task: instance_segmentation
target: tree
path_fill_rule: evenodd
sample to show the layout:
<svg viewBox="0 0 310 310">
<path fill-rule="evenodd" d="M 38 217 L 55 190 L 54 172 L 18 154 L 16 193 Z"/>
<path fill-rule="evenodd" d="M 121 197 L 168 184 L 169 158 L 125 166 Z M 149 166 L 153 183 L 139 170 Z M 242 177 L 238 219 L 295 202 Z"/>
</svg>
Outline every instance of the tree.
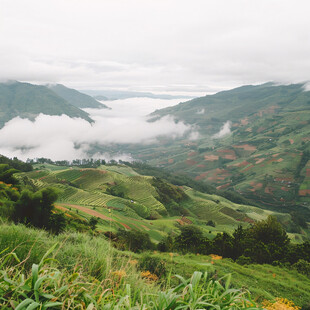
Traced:
<svg viewBox="0 0 310 310">
<path fill-rule="evenodd" d="M 46 188 L 33 193 L 28 190 L 24 190 L 15 204 L 15 208 L 13 218 L 16 222 L 20 222 L 26 224 L 30 224 L 36 227 L 48 229 L 52 229 L 51 225 L 55 221 L 49 222 L 53 214 L 52 212 L 54 208 L 53 204 L 57 198 L 57 194 L 55 190 L 51 188 Z"/>
<path fill-rule="evenodd" d="M 281 247 L 285 246 L 289 243 L 289 239 L 287 234 L 283 227 L 282 226 L 278 221 L 276 217 L 272 216 L 268 216 L 266 220 L 261 220 L 263 221 L 256 222 L 250 230 L 250 232 L 252 236 L 256 241 L 260 241 L 265 244 L 275 243 L 276 244 Z"/>
<path fill-rule="evenodd" d="M 153 249 L 155 245 L 151 242 L 150 237 L 147 233 L 141 232 L 143 231 L 133 230 L 127 231 L 123 229 L 119 229 L 116 235 L 116 236 L 118 240 L 118 246 L 122 249 L 126 249 L 130 250 L 134 252 L 138 252 L 142 250 Z"/>
<path fill-rule="evenodd" d="M 268 216 L 267 220 L 263 220 L 255 223 L 248 231 L 249 243 L 253 243 L 250 247 L 245 250 L 245 255 L 251 257 L 255 262 L 262 263 L 271 263 L 275 261 L 279 261 L 284 260 L 286 256 L 288 251 L 289 241 L 288 235 L 281 225 L 274 216 Z"/>
<path fill-rule="evenodd" d="M 181 226 L 180 228 L 181 232 L 180 233 L 175 239 L 175 244 L 176 248 L 183 252 L 205 253 L 206 253 L 209 247 L 209 241 L 203 235 L 203 233 L 201 229 L 193 225 L 187 225 L 185 226 Z"/>
<path fill-rule="evenodd" d="M 49 229 L 52 233 L 57 234 L 63 232 L 67 224 L 66 218 L 65 217 L 63 213 L 55 213 L 51 215 L 49 219 Z"/>
<path fill-rule="evenodd" d="M 171 234 L 169 234 L 161 240 L 158 244 L 157 246 L 158 250 L 162 252 L 166 252 L 170 251 L 172 252 L 174 248 L 174 239 Z"/>
<path fill-rule="evenodd" d="M 97 218 L 93 216 L 93 217 L 90 218 L 89 223 L 90 226 L 92 230 L 95 230 L 96 228 L 97 223 L 98 225 L 98 218 Z"/>
<path fill-rule="evenodd" d="M 8 164 L 0 164 L 0 181 L 1 181 L 8 184 L 16 185 L 18 184 L 18 180 L 15 178 L 13 174 L 19 171 L 15 169 L 10 167 Z"/>
<path fill-rule="evenodd" d="M 232 257 L 233 253 L 233 239 L 230 235 L 225 232 L 223 233 L 218 233 L 214 239 L 213 240 L 213 249 L 214 253 L 218 254 L 224 257 Z"/>
</svg>

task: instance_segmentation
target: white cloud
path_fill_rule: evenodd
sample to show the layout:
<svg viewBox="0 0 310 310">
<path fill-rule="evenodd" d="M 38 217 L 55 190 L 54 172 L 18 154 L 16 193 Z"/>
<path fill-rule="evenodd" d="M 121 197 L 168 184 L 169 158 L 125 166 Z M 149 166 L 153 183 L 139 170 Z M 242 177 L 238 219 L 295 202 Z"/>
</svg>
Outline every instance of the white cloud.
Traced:
<svg viewBox="0 0 310 310">
<path fill-rule="evenodd" d="M 196 114 L 201 115 L 205 113 L 205 109 L 204 108 L 202 109 L 197 111 Z"/>
<path fill-rule="evenodd" d="M 221 128 L 219 132 L 213 135 L 213 139 L 214 138 L 216 139 L 221 138 L 231 133 L 231 129 L 230 131 L 231 126 L 231 122 L 229 121 L 227 121 Z"/>
<path fill-rule="evenodd" d="M 15 118 L 6 123 L 4 127 L 0 130 L 0 154 L 11 157 L 16 156 L 22 159 L 41 157 L 49 158 L 56 160 L 82 158 L 87 157 L 87 152 L 93 144 L 105 145 L 118 144 L 132 144 L 137 143 L 148 144 L 157 142 L 158 137 L 164 136 L 174 139 L 181 137 L 188 133 L 190 134 L 194 129 L 182 122 L 175 122 L 171 116 L 167 116 L 155 122 L 148 122 L 145 115 L 154 110 L 155 107 L 167 106 L 170 100 L 148 99 L 143 98 L 133 99 L 134 98 L 109 102 L 113 106 L 113 110 L 99 109 L 87 109 L 95 123 L 91 124 L 79 118 L 73 119 L 65 115 L 59 116 L 51 116 L 40 114 L 33 122 L 27 119 Z M 129 159 L 131 155 L 125 154 L 112 155 L 105 153 L 103 154 L 96 154 L 93 156 L 108 159 Z M 144 104 L 145 108 L 143 112 L 138 108 L 143 104 L 143 100 L 147 100 Z M 173 100 L 170 105 L 176 104 L 178 100 Z"/>
</svg>

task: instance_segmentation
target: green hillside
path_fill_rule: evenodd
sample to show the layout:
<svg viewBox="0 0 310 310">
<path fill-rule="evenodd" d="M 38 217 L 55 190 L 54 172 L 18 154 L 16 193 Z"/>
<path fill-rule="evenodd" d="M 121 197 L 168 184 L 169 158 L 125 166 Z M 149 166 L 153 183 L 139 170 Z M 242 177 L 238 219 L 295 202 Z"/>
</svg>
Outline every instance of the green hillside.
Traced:
<svg viewBox="0 0 310 310">
<path fill-rule="evenodd" d="M 309 170 L 308 172 L 310 129 L 310 91 L 304 91 L 302 84 L 283 86 L 275 86 L 269 83 L 257 86 L 245 86 L 235 89 L 181 103 L 176 106 L 157 111 L 152 114 L 154 119 L 170 114 L 176 118 L 194 126 L 199 133 L 199 138 L 195 140 L 184 139 L 175 141 L 163 140 L 159 145 L 143 146 L 128 149 L 134 156 L 154 166 L 162 167 L 176 173 L 185 173 L 196 180 L 212 184 L 220 190 L 225 189 L 235 190 L 255 203 L 269 209 L 290 212 L 294 210 L 300 210 L 310 220 L 309 213 L 306 208 L 310 206 Z M 227 121 L 231 122 L 231 133 L 221 138 L 213 137 Z"/>
<path fill-rule="evenodd" d="M 219 280 L 222 284 L 230 288 L 230 293 L 236 292 L 235 288 L 242 288 L 242 291 L 249 290 L 253 299 L 259 310 L 262 301 L 278 298 L 287 298 L 303 309 L 309 309 L 309 296 L 310 278 L 299 273 L 295 270 L 268 265 L 246 265 L 242 266 L 233 262 L 229 259 L 214 259 L 210 256 L 190 254 L 182 255 L 175 253 L 148 253 L 148 255 L 119 251 L 111 246 L 111 243 L 102 237 L 96 237 L 81 233 L 66 232 L 55 237 L 45 232 L 20 225 L 9 225 L 1 222 L 0 229 L 0 253 L 1 271 L 0 282 L 2 290 L 6 289 L 0 304 L 3 308 L 10 303 L 15 305 L 27 297 L 32 297 L 32 291 L 27 290 L 27 285 L 22 285 L 25 281 L 30 282 L 35 273 L 30 269 L 35 264 L 39 264 L 44 254 L 56 244 L 60 245 L 46 257 L 44 263 L 39 265 L 38 283 L 47 282 L 54 284 L 40 287 L 36 296 L 40 296 L 40 303 L 46 303 L 56 295 L 60 305 L 54 304 L 55 309 L 61 309 L 61 305 L 81 307 L 81 301 L 89 309 L 118 309 L 119 304 L 125 309 L 134 309 L 138 305 L 149 302 L 145 309 L 165 309 L 162 304 L 166 300 L 173 300 L 172 297 L 181 297 L 184 303 L 184 295 L 191 291 L 190 286 L 179 295 L 173 294 L 170 289 L 181 283 L 175 275 L 179 275 L 189 279 L 195 271 L 207 272 L 209 276 L 207 284 L 211 283 L 211 279 Z M 151 262 L 160 262 L 165 274 L 155 281 L 144 276 L 140 267 L 147 259 Z M 12 260 L 6 260 L 7 256 L 12 250 L 19 259 L 28 258 L 19 263 Z M 209 296 L 218 296 L 214 303 L 221 305 L 221 300 L 215 288 Z M 200 298 L 204 292 L 197 287 L 197 282 L 194 291 L 196 298 Z M 229 280 L 221 281 L 222 276 Z M 226 276 L 231 273 L 232 279 Z M 47 257 L 54 258 L 51 262 Z M 98 308 L 90 307 L 95 304 Z M 283 307 L 278 309 L 292 309 Z"/>
<path fill-rule="evenodd" d="M 15 117 L 27 118 L 32 120 L 41 113 L 48 115 L 60 115 L 64 114 L 70 117 L 78 117 L 87 120 L 88 122 L 92 122 L 87 113 L 70 104 L 65 100 L 57 95 L 56 93 L 44 86 L 34 85 L 28 83 L 12 82 L 0 83 L 0 127 L 2 127 L 6 122 Z"/>
<path fill-rule="evenodd" d="M 305 92 L 302 84 L 294 84 L 286 86 L 276 86 L 271 83 L 255 86 L 250 85 L 241 87 L 227 91 L 223 91 L 216 94 L 194 99 L 175 106 L 156 111 L 151 114 L 155 117 L 161 117 L 165 115 L 172 115 L 178 119 L 184 121 L 189 124 L 198 125 L 201 133 L 212 134 L 218 132 L 223 123 L 228 120 L 235 122 L 242 120 L 254 114 L 258 113 L 257 117 L 261 117 L 261 114 L 268 114 L 277 112 L 309 110 L 310 92 Z"/>
<path fill-rule="evenodd" d="M 48 85 L 48 88 L 55 92 L 58 95 L 74 106 L 78 107 L 79 108 L 106 108 L 108 107 L 100 103 L 92 97 L 90 96 L 73 89 L 66 87 L 65 86 L 60 84 L 55 84 L 57 85 Z"/>
<path fill-rule="evenodd" d="M 220 196 L 203 193 L 186 186 L 176 186 L 165 182 L 160 179 L 149 176 L 141 176 L 131 168 L 124 165 L 114 165 L 101 166 L 97 169 L 91 168 L 77 168 L 53 169 L 53 165 L 37 164 L 34 171 L 19 174 L 19 179 L 26 185 L 36 190 L 51 186 L 58 189 L 58 198 L 57 207 L 65 212 L 69 218 L 77 214 L 87 220 L 92 216 L 101 218 L 98 228 L 103 231 L 110 230 L 114 231 L 118 228 L 137 229 L 148 233 L 153 240 L 159 242 L 167 233 L 176 231 L 180 225 L 195 224 L 201 227 L 205 233 L 211 237 L 215 236 L 217 232 L 225 231 L 230 233 L 241 224 L 247 226 L 257 220 L 265 219 L 268 215 L 273 214 L 288 228 L 292 238 L 297 242 L 304 240 L 303 235 L 308 234 L 307 230 L 290 231 L 290 227 L 293 223 L 292 215 L 266 211 L 256 207 L 234 203 Z M 210 220 L 215 224 L 210 226 Z"/>
<path fill-rule="evenodd" d="M 203 193 L 186 186 L 176 186 L 157 177 L 140 175 L 135 165 L 102 165 L 97 168 L 69 167 L 41 163 L 34 165 L 33 170 L 21 161 L 3 158 L 0 171 L 0 305 L 3 309 L 11 306 L 17 309 L 51 307 L 58 309 L 81 305 L 83 309 L 120 308 L 171 309 L 167 304 L 189 305 L 195 303 L 195 308 L 201 308 L 197 302 L 207 301 L 218 308 L 232 309 L 238 304 L 242 307 L 276 309 L 272 306 L 277 303 L 283 306 L 293 302 L 304 309 L 309 308 L 310 241 L 305 239 L 306 228 L 299 234 L 287 234 L 283 228 L 294 222 L 293 215 L 268 211 L 256 207 L 234 203 L 218 195 Z M 251 303 L 231 298 L 240 293 L 252 299 Z M 22 172 L 16 171 L 13 167 L 19 168 Z"/>
</svg>

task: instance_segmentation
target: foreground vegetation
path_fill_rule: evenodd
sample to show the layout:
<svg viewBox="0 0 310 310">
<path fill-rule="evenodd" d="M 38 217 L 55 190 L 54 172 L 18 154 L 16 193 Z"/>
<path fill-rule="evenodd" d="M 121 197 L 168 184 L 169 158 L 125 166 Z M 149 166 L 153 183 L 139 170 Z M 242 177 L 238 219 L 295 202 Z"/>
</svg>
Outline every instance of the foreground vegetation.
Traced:
<svg viewBox="0 0 310 310">
<path fill-rule="evenodd" d="M 308 310 L 310 279 L 295 272 L 278 267 L 250 265 L 242 266 L 216 256 L 165 254 L 136 254 L 129 252 L 121 252 L 113 248 L 109 242 L 100 237 L 91 236 L 84 233 L 67 233 L 52 237 L 42 230 L 29 229 L 22 225 L 10 225 L 2 223 L 0 230 L 1 239 L 0 244 L 1 259 L 0 290 L 2 308 L 14 306 L 18 309 L 27 309 L 19 304 L 34 307 L 28 309 L 43 309 L 49 306 L 56 309 L 127 309 L 228 309 L 251 308 L 255 310 L 264 299 L 274 303 L 276 297 L 285 297 Z M 157 261 L 162 266 L 161 271 L 150 270 Z M 252 292 L 252 296 L 249 295 L 248 290 Z M 227 274 L 232 273 L 232 278 Z"/>
<path fill-rule="evenodd" d="M 253 212 L 256 208 L 234 204 L 221 197 L 197 192 L 187 187 L 178 187 L 168 183 L 159 178 L 143 177 L 129 167 L 123 166 L 106 166 L 102 169 L 70 169 L 52 166 L 54 171 L 43 169 L 33 171 L 15 160 L 14 165 L 27 172 L 16 177 L 16 171 L 7 159 L 0 167 L 0 304 L 2 308 L 27 309 L 225 309 L 256 308 L 263 305 L 268 309 L 277 309 L 278 305 L 285 305 L 284 309 L 309 309 L 310 292 L 310 243 L 291 244 L 287 234 L 276 217 L 268 217 L 251 225 L 237 226 L 232 234 L 212 231 L 218 224 L 212 220 L 204 221 L 193 215 L 208 209 L 208 205 L 200 202 L 208 198 L 212 203 L 214 220 L 217 209 L 224 210 L 230 222 L 243 209 Z M 104 208 L 56 203 L 58 191 L 47 186 L 36 186 L 50 183 L 63 187 L 94 194 L 99 193 L 109 201 L 114 200 L 113 208 Z M 122 229 L 112 229 L 115 213 L 120 218 L 121 211 L 131 216 L 127 220 L 132 226 L 122 223 Z M 156 243 L 153 233 L 148 233 L 155 224 L 162 233 L 160 242 Z M 187 212 L 192 216 L 169 218 L 172 212 Z M 155 219 L 150 211 L 154 206 L 159 217 Z M 126 210 L 122 203 L 133 207 Z M 233 214 L 234 206 L 241 210 Z M 262 263 L 271 263 L 278 266 L 266 265 Z M 149 196 L 143 201 L 146 191 Z"/>
<path fill-rule="evenodd" d="M 1 303 L 2 308 L 11 306 L 17 309 L 45 309 L 49 308 L 58 309 L 69 308 L 94 309 L 198 309 L 202 307 L 209 309 L 224 309 L 255 308 L 254 303 L 250 301 L 248 292 L 243 290 L 230 289 L 230 276 L 215 280 L 206 272 L 194 272 L 191 278 L 187 280 L 177 275 L 179 282 L 177 286 L 171 287 L 166 282 L 166 287 L 162 291 L 158 285 L 145 285 L 146 280 L 142 279 L 129 257 L 114 250 L 103 240 L 89 240 L 86 244 L 87 235 L 68 235 L 66 241 L 64 236 L 58 236 L 58 240 L 62 239 L 61 250 L 54 245 L 47 251 L 38 264 L 33 263 L 29 271 L 32 261 L 37 261 L 39 254 L 43 249 L 33 242 L 45 243 L 47 239 L 46 234 L 19 226 L 4 226 L 0 229 L 6 229 L 0 246 L 8 245 L 10 249 L 23 240 L 27 240 L 27 245 L 20 243 L 14 251 L 6 254 L 9 248 L 2 250 L 0 284 Z M 97 265 L 98 261 L 93 252 L 94 245 L 98 246 L 96 253 L 101 254 L 99 261 L 103 264 Z M 17 256 L 18 251 L 21 256 L 23 251 L 27 258 L 20 262 Z M 90 266 L 84 261 L 85 257 L 94 259 Z M 66 270 L 60 270 L 56 267 L 57 263 L 66 266 Z M 64 264 L 68 258 L 73 259 L 72 264 Z M 58 260 L 50 259 L 53 254 Z M 103 251 L 103 247 L 108 247 L 108 251 Z M 81 256 L 77 260 L 74 254 Z"/>
</svg>

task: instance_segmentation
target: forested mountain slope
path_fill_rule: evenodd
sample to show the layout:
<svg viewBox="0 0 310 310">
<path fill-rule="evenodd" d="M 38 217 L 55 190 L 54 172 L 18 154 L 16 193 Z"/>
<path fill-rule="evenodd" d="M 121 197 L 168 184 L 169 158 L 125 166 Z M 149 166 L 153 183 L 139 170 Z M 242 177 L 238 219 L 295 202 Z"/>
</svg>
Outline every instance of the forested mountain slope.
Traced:
<svg viewBox="0 0 310 310">
<path fill-rule="evenodd" d="M 57 85 L 48 85 L 48 88 L 55 92 L 58 95 L 64 99 L 71 104 L 79 108 L 106 108 L 108 107 L 99 102 L 92 97 L 86 94 L 80 92 L 74 89 L 72 89 L 60 84 L 55 84 Z"/>
<path fill-rule="evenodd" d="M 18 116 L 22 118 L 34 119 L 40 113 L 48 115 L 60 115 L 64 114 L 70 117 L 78 117 L 90 122 L 92 121 L 87 113 L 72 105 L 51 90 L 44 86 L 34 85 L 27 83 L 14 82 L 0 83 L 0 128 L 8 121 Z"/>
</svg>

